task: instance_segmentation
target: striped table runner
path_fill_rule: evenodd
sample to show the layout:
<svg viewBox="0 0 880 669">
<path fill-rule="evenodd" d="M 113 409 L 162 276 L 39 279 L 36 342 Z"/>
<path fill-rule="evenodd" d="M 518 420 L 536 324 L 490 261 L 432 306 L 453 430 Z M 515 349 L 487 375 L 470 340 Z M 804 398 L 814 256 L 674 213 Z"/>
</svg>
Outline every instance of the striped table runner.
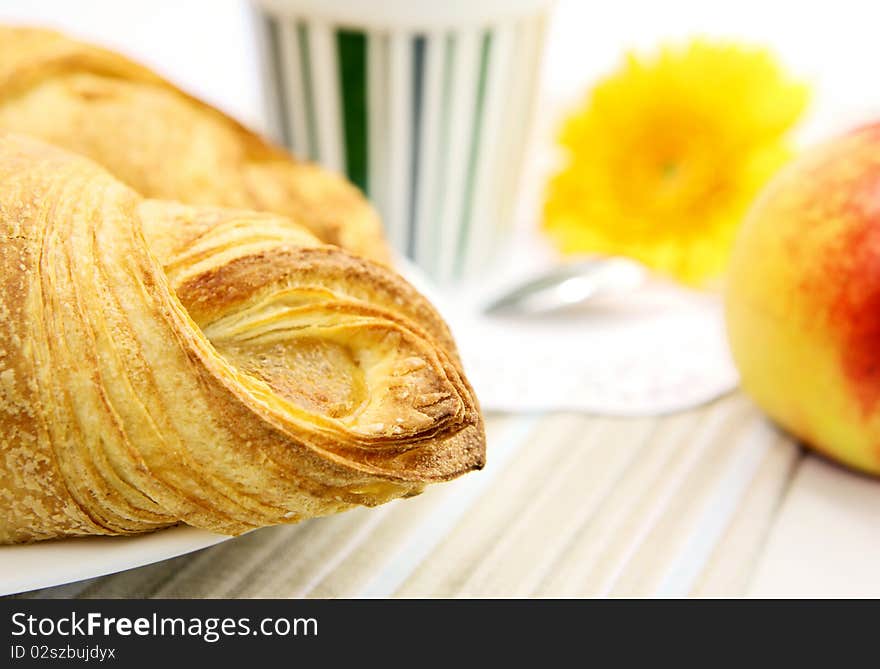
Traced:
<svg viewBox="0 0 880 669">
<path fill-rule="evenodd" d="M 866 494 L 880 495 L 880 486 L 807 457 L 792 440 L 773 429 L 747 400 L 736 393 L 696 410 L 658 418 L 616 419 L 569 414 L 489 416 L 489 464 L 483 472 L 429 490 L 419 497 L 292 526 L 264 529 L 199 552 L 127 572 L 23 595 L 45 597 L 320 597 L 731 595 L 772 593 L 796 545 L 784 539 L 802 525 L 791 507 L 792 483 L 816 467 L 867 487 Z M 874 542 L 880 533 L 864 532 Z"/>
</svg>

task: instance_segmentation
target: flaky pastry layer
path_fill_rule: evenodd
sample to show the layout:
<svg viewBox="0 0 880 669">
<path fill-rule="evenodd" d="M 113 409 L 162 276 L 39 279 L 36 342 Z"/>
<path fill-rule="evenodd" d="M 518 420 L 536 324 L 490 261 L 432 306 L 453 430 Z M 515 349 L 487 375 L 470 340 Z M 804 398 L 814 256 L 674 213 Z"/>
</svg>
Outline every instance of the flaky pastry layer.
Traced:
<svg viewBox="0 0 880 669">
<path fill-rule="evenodd" d="M 359 191 L 344 179 L 314 164 L 298 161 L 221 112 L 188 95 L 148 69 L 116 53 L 42 29 L 0 26 L 0 130 L 27 134 L 91 158 L 145 196 L 201 205 L 212 205 L 272 212 L 286 216 L 305 226 L 321 240 L 387 264 L 389 254 L 378 217 Z"/>
<path fill-rule="evenodd" d="M 140 533 L 180 522 L 231 535 L 265 525 L 290 522 L 416 494 L 426 486 L 483 466 L 486 439 L 477 401 L 464 375 L 449 330 L 430 304 L 392 270 L 321 242 L 305 229 L 277 215 L 144 199 L 91 161 L 29 138 L 0 133 L 0 515 L 0 544 L 75 535 Z"/>
</svg>

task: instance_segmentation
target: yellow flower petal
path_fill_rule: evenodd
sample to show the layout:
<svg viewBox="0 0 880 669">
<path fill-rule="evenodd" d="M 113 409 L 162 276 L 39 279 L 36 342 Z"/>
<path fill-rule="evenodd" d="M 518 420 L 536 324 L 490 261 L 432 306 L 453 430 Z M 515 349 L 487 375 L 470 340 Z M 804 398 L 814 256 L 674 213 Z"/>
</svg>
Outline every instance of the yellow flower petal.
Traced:
<svg viewBox="0 0 880 669">
<path fill-rule="evenodd" d="M 735 231 L 748 206 L 763 184 L 792 154 L 786 135 L 801 116 L 808 101 L 808 88 L 787 78 L 769 51 L 696 40 L 680 48 L 666 47 L 647 60 L 629 53 L 618 71 L 599 83 L 560 128 L 560 144 L 566 155 L 565 167 L 548 181 L 543 227 L 563 253 L 625 254 L 683 281 L 697 285 L 722 272 Z"/>
</svg>

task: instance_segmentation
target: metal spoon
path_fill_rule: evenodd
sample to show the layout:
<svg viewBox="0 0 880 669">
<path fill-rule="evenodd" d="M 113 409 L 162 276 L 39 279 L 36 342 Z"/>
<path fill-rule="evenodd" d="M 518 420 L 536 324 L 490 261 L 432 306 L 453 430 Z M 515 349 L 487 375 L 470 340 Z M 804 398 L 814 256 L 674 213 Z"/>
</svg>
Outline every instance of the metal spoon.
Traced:
<svg viewBox="0 0 880 669">
<path fill-rule="evenodd" d="M 550 312 L 587 302 L 597 297 L 633 289 L 643 283 L 647 274 L 646 268 L 636 261 L 619 257 L 596 257 L 559 266 L 515 286 L 490 301 L 482 310 L 487 314 L 526 314 L 533 315 Z"/>
</svg>

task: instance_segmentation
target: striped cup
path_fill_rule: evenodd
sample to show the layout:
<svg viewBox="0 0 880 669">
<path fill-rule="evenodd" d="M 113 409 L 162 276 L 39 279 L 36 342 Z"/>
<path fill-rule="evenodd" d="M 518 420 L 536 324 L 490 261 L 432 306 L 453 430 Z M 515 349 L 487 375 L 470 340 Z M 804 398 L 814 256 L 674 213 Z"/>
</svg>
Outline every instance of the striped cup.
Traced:
<svg viewBox="0 0 880 669">
<path fill-rule="evenodd" d="M 273 133 L 296 153 L 345 174 L 366 193 L 381 212 L 391 245 L 445 284 L 485 268 L 509 231 L 524 148 L 534 110 L 540 57 L 550 0 L 255 0 L 264 51 L 264 69 Z"/>
</svg>

